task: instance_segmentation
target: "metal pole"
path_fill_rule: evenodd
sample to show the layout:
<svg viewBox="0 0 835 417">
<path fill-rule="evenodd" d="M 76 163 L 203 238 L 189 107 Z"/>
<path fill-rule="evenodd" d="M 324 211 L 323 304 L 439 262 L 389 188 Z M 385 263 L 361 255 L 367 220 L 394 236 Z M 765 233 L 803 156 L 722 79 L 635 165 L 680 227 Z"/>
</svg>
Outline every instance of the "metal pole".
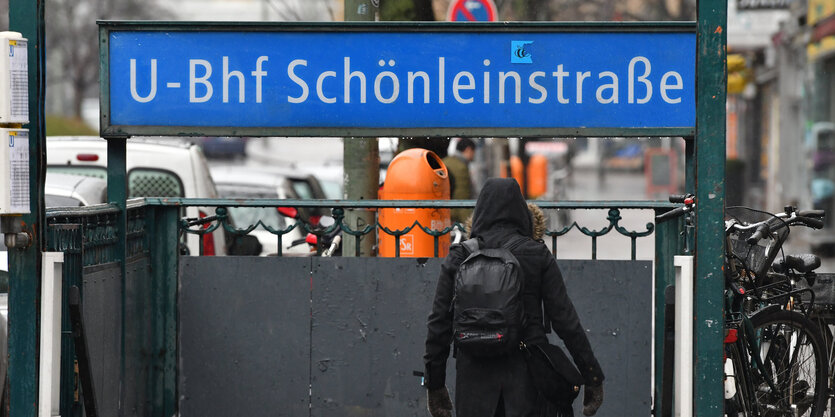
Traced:
<svg viewBox="0 0 835 417">
<path fill-rule="evenodd" d="M 127 182 L 126 167 L 126 138 L 107 138 L 107 164 L 108 202 L 119 207 L 119 212 L 115 226 L 117 239 L 115 260 L 120 263 L 121 274 L 120 285 L 121 303 L 121 331 L 119 336 L 120 368 L 120 380 L 123 381 L 125 376 L 125 340 L 126 272 L 126 247 L 127 226 L 126 217 Z M 124 403 L 124 384 L 119 384 L 120 405 Z"/>
<path fill-rule="evenodd" d="M 694 365 L 694 415 L 702 417 L 719 417 L 723 415 L 724 396 L 723 391 L 723 345 L 724 329 L 723 306 L 724 279 L 722 270 L 724 253 L 724 226 L 723 222 L 725 191 L 724 183 L 725 173 L 726 80 L 727 0 L 702 0 L 698 2 L 697 79 L 695 158 L 695 187 L 697 200 L 695 254 L 695 280 Z"/>
<path fill-rule="evenodd" d="M 8 372 L 10 387 L 10 416 L 33 416 L 37 415 L 38 391 L 38 345 L 41 262 L 41 252 L 44 247 L 45 214 L 44 210 L 45 148 L 44 101 L 45 83 L 44 30 L 44 0 L 9 0 L 9 14 L 10 30 L 21 33 L 28 41 L 29 126 L 23 126 L 29 129 L 30 214 L 21 216 L 22 229 L 32 237 L 31 244 L 27 248 L 9 250 L 10 281 L 9 306 Z"/>
<path fill-rule="evenodd" d="M 665 384 L 672 382 L 664 380 L 664 365 L 667 360 L 671 361 L 673 353 L 665 349 L 665 324 L 667 320 L 667 314 L 665 306 L 671 301 L 666 298 L 666 288 L 675 284 L 675 275 L 674 258 L 679 252 L 680 220 L 676 219 L 656 224 L 655 235 L 655 336 L 655 398 L 654 407 L 656 416 L 662 416 L 661 410 L 672 409 L 672 404 L 664 404 L 668 399 L 663 395 Z"/>
<path fill-rule="evenodd" d="M 344 197 L 349 200 L 376 200 L 379 184 L 379 151 L 377 138 L 354 138 L 348 137 L 343 141 Z M 345 14 L 345 21 L 375 21 L 379 6 L 379 0 L 344 0 Z M 360 245 L 359 254 L 363 256 L 372 256 L 376 245 L 376 229 L 360 239 L 346 234 L 343 238 L 343 256 L 355 256 L 357 245 Z M 345 222 L 352 230 L 364 229 L 368 225 L 376 225 L 375 211 L 361 210 L 346 210 Z"/>
</svg>

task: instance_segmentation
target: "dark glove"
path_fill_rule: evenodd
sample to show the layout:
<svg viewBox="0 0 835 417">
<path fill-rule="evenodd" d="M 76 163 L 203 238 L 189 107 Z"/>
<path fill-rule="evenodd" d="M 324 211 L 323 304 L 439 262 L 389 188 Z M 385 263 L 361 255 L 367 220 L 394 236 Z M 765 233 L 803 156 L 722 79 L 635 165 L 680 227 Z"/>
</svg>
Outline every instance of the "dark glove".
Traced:
<svg viewBox="0 0 835 417">
<path fill-rule="evenodd" d="M 597 411 L 602 404 L 603 400 L 603 390 L 602 385 L 593 386 L 585 385 L 584 391 L 583 410 L 583 414 L 586 416 L 591 416 L 595 415 Z"/>
<path fill-rule="evenodd" d="M 445 386 L 432 390 L 427 390 L 427 407 L 432 417 L 452 417 L 452 404 L 447 387 Z"/>
</svg>

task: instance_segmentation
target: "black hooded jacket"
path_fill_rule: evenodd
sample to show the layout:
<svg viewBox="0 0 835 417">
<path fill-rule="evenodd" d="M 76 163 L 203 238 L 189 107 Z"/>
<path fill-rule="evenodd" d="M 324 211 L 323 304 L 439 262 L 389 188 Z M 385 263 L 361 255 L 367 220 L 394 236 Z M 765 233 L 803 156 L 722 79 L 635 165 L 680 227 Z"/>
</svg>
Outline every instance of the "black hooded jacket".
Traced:
<svg viewBox="0 0 835 417">
<path fill-rule="evenodd" d="M 521 275 L 525 278 L 523 300 L 527 325 L 523 330 L 523 339 L 531 343 L 546 341 L 543 319 L 543 307 L 559 337 L 564 341 L 575 363 L 589 385 L 599 385 L 603 380 L 603 375 L 565 287 L 564 282 L 553 256 L 543 243 L 528 239 L 511 250 L 521 265 Z M 459 352 L 456 358 L 456 416 L 461 417 L 491 417 L 502 401 L 507 417 L 539 416 L 536 390 L 531 381 L 521 353 L 490 359 L 475 358 Z M 517 183 L 512 179 L 489 179 L 479 195 L 473 216 L 471 237 L 479 237 L 482 248 L 498 248 L 515 234 L 530 238 L 532 234 L 531 215 Z M 452 314 L 450 307 L 457 268 L 468 254 L 463 245 L 453 245 L 443 263 L 428 324 L 425 357 L 427 389 L 441 388 L 446 382 L 446 364 L 452 341 Z"/>
</svg>

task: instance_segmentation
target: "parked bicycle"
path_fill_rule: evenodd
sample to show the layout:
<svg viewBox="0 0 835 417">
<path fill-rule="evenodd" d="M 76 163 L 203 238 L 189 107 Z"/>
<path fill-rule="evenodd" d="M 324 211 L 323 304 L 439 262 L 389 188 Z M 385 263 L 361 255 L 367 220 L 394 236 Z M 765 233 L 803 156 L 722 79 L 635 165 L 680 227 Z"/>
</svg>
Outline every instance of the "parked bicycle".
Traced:
<svg viewBox="0 0 835 417">
<path fill-rule="evenodd" d="M 822 211 L 798 211 L 790 206 L 782 213 L 773 214 L 745 207 L 728 207 L 726 211 L 725 232 L 726 241 L 724 271 L 725 277 L 725 413 L 729 416 L 801 416 L 818 417 L 824 414 L 829 384 L 826 346 L 819 329 L 807 315 L 811 310 L 808 306 L 815 297 L 807 282 L 799 284 L 793 278 L 772 268 L 772 262 L 782 254 L 782 246 L 792 226 L 801 225 L 816 228 L 822 227 Z M 695 202 L 691 196 L 673 196 L 670 201 L 686 204 L 657 218 L 661 221 L 682 214 L 692 215 Z"/>
</svg>

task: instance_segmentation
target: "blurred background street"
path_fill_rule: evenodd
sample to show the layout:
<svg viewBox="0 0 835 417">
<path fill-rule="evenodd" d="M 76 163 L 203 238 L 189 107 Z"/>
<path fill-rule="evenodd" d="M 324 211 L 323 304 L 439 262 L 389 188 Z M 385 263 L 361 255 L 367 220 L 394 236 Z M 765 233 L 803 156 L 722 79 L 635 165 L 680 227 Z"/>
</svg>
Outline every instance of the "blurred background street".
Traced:
<svg viewBox="0 0 835 417">
<path fill-rule="evenodd" d="M 763 2 L 728 1 L 728 86 L 726 131 L 726 205 L 745 205 L 775 213 L 788 203 L 802 209 L 820 208 L 835 213 L 835 105 L 832 100 L 835 90 L 834 25 L 827 24 L 835 15 L 835 0 L 807 0 Z M 207 21 L 341 21 L 346 17 L 344 0 L 184 0 L 174 4 L 147 0 L 47 0 L 46 5 L 46 127 L 48 136 L 97 135 L 99 111 L 99 57 L 96 19 L 127 19 Z M 683 142 L 680 138 L 624 138 L 502 139 L 476 139 L 476 154 L 469 168 L 475 192 L 490 176 L 513 176 L 522 180 L 529 174 L 520 167 L 545 160 L 544 170 L 532 175 L 536 181 L 544 175 L 548 184 L 529 194 L 529 198 L 553 201 L 659 199 L 684 189 Z M 235 138 L 207 137 L 190 139 L 208 156 L 211 166 L 269 166 L 281 171 L 292 170 L 317 177 L 326 198 L 344 198 L 342 139 Z M 556 0 L 495 0 L 500 21 L 689 21 L 695 19 L 695 0 L 634 0 L 625 2 Z M 375 18 L 382 21 L 447 20 L 450 0 L 382 0 Z M 379 138 L 380 184 L 385 180 L 387 163 L 399 152 L 412 147 L 428 148 L 443 158 L 456 153 L 451 138 Z M 825 229 L 815 234 L 796 230 L 787 246 L 792 250 L 814 252 L 825 257 L 824 266 L 830 269 L 835 247 L 835 222 L 830 214 Z M 553 229 L 570 220 L 592 229 L 606 224 L 606 212 L 580 211 L 552 215 Z M 573 229 L 559 248 L 559 258 L 589 257 L 588 239 Z M 628 257 L 628 239 L 611 233 L 600 240 L 600 258 Z M 632 230 L 644 230 L 652 220 L 648 213 L 624 211 L 622 223 Z M 640 239 L 638 258 L 652 258 L 652 239 Z M 8 28 L 8 0 L 0 0 L 0 31 Z"/>
</svg>

